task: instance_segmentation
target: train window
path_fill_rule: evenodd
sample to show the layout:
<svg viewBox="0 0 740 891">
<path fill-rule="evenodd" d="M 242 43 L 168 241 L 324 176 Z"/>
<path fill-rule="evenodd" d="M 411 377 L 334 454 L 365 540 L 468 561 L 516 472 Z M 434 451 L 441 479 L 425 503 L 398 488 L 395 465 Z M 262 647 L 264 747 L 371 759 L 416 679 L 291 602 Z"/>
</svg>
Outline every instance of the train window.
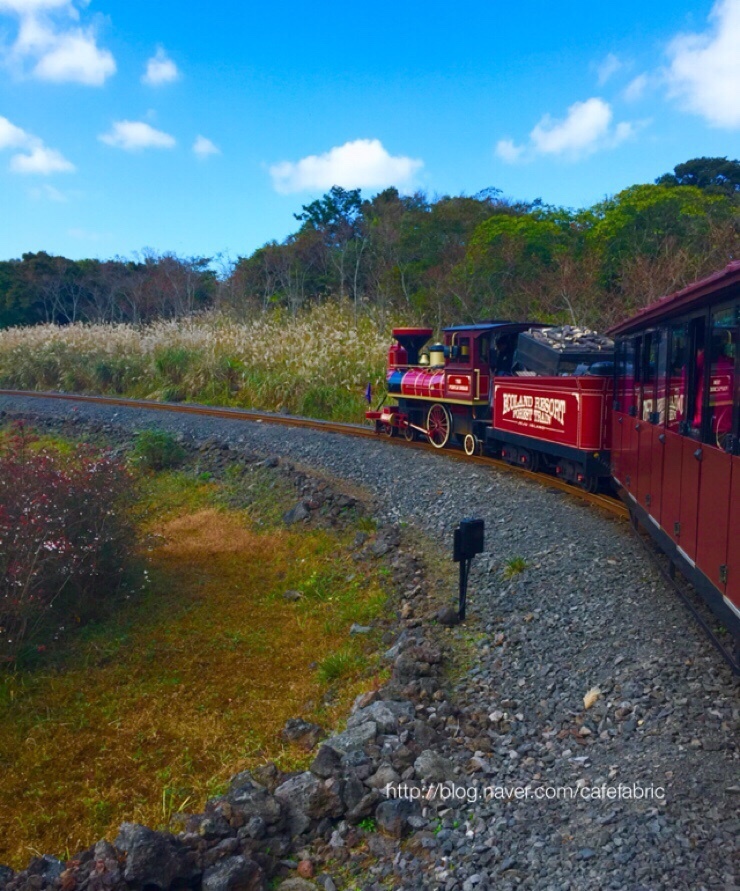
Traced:
<svg viewBox="0 0 740 891">
<path fill-rule="evenodd" d="M 702 317 L 691 320 L 688 327 L 688 341 L 689 360 L 687 366 L 688 375 L 687 386 L 687 411 L 683 431 L 689 436 L 696 439 L 701 439 L 705 384 L 705 319 Z"/>
<path fill-rule="evenodd" d="M 456 361 L 461 364 L 469 364 L 471 360 L 470 345 L 470 337 L 461 337 L 458 342 L 458 355 Z"/>
<path fill-rule="evenodd" d="M 488 363 L 489 361 L 490 340 L 488 335 L 483 335 L 478 338 L 478 361 L 482 363 Z"/>
<path fill-rule="evenodd" d="M 512 371 L 513 354 L 514 352 L 513 335 L 509 334 L 504 334 L 497 337 L 495 344 L 496 356 L 494 370 L 496 375 L 509 375 Z"/>
<path fill-rule="evenodd" d="M 625 367 L 625 360 L 627 345 L 627 340 L 617 339 L 615 343 L 614 384 L 614 402 L 613 407 L 615 411 L 624 411 L 624 405 Z"/>
<path fill-rule="evenodd" d="M 740 333 L 740 306 L 729 306 L 713 310 L 708 341 L 709 360 L 708 421 L 706 427 L 706 441 L 720 448 L 729 448 L 732 442 L 731 437 L 733 430 L 733 408 L 738 337 Z"/>
<path fill-rule="evenodd" d="M 632 339 L 633 354 L 632 355 L 632 376 L 627 379 L 629 389 L 627 395 L 627 410 L 631 416 L 636 416 L 640 415 L 641 409 L 641 386 L 644 373 L 642 355 L 643 357 L 643 340 L 642 336 L 638 336 Z"/>
<path fill-rule="evenodd" d="M 668 328 L 663 328 L 658 332 L 657 363 L 656 395 L 657 397 L 655 414 L 651 420 L 655 423 L 662 426 L 666 424 L 667 410 L 668 376 L 667 372 L 668 352 L 668 342 L 669 344 Z"/>
<path fill-rule="evenodd" d="M 645 334 L 642 346 L 642 383 L 641 416 L 644 420 L 655 422 L 657 409 L 656 391 L 658 356 L 658 349 L 660 337 L 660 331 L 650 331 Z"/>
<path fill-rule="evenodd" d="M 666 423 L 667 428 L 676 432 L 681 432 L 686 418 L 686 409 L 688 374 L 688 330 L 685 322 L 671 324 L 666 387 L 666 398 L 667 402 Z"/>
</svg>

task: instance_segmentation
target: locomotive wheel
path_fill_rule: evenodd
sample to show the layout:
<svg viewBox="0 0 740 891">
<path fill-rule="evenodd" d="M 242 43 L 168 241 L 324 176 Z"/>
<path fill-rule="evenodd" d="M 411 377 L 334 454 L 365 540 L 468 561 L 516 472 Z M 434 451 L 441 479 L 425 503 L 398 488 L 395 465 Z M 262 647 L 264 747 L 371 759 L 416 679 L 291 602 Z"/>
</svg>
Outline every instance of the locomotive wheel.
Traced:
<svg viewBox="0 0 740 891">
<path fill-rule="evenodd" d="M 392 424 L 384 422 L 379 423 L 378 433 L 383 436 L 390 438 L 394 437 L 396 434 L 396 428 Z"/>
<path fill-rule="evenodd" d="M 445 447 L 448 443 L 451 435 L 452 421 L 449 412 L 445 406 L 441 404 L 434 404 L 429 410 L 427 417 L 427 423 L 428 437 L 431 444 L 436 448 L 440 449 Z"/>
<path fill-rule="evenodd" d="M 587 492 L 591 494 L 596 494 L 599 487 L 599 477 L 594 474 L 585 477 L 583 481 L 579 483 L 579 486 Z"/>
<path fill-rule="evenodd" d="M 403 431 L 404 439 L 408 442 L 413 442 L 416 438 L 416 431 L 410 426 L 406 426 Z"/>
<path fill-rule="evenodd" d="M 463 441 L 463 447 L 466 455 L 471 456 L 482 453 L 482 443 L 474 434 L 466 434 Z"/>
</svg>

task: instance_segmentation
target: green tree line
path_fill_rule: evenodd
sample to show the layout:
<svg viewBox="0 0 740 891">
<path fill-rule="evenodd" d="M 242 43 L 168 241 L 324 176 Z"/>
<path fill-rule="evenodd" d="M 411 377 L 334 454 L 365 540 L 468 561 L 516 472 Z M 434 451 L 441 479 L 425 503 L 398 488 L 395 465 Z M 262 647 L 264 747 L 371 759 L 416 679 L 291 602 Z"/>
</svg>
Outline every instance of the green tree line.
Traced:
<svg viewBox="0 0 740 891">
<path fill-rule="evenodd" d="M 296 213 L 297 230 L 281 242 L 274 241 L 239 259 L 217 276 L 210 258 L 179 258 L 171 254 L 146 256 L 143 260 L 73 261 L 39 252 L 0 264 L 0 326 L 48 321 L 146 321 L 156 317 L 176 317 L 214 306 L 245 316 L 280 306 L 292 312 L 328 298 L 350 299 L 358 311 L 369 307 L 440 325 L 492 317 L 565 321 L 602 327 L 722 266 L 740 255 L 740 161 L 723 158 L 701 158 L 689 160 L 650 184 L 637 184 L 589 208 L 578 210 L 510 199 L 494 188 L 469 196 L 402 195 L 393 187 L 365 200 L 360 191 L 334 188 Z"/>
</svg>

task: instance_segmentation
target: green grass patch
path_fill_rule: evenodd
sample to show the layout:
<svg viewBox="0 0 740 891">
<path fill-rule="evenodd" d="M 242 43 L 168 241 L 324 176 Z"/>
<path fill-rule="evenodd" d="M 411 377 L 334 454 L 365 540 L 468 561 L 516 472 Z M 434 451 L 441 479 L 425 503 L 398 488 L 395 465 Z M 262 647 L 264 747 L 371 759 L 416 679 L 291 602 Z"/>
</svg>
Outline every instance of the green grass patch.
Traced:
<svg viewBox="0 0 740 891">
<path fill-rule="evenodd" d="M 502 570 L 502 575 L 504 579 L 508 580 L 525 571 L 529 567 L 527 562 L 522 556 L 515 556 L 507 560 Z"/>
</svg>

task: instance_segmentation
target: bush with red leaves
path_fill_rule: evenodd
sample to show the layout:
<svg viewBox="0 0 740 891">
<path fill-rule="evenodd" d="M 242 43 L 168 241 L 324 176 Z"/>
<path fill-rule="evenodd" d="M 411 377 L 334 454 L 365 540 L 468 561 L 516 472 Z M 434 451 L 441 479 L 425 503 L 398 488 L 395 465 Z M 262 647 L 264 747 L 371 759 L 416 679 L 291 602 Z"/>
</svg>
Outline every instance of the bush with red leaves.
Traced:
<svg viewBox="0 0 740 891">
<path fill-rule="evenodd" d="M 26 646 L 41 649 L 63 628 L 76 625 L 94 616 L 119 596 L 124 573 L 132 553 L 135 537 L 127 508 L 132 481 L 124 466 L 106 454 L 82 445 L 69 456 L 52 449 L 33 449 L 34 436 L 23 423 L 17 423 L 0 447 L 0 661 L 13 662 Z"/>
</svg>

